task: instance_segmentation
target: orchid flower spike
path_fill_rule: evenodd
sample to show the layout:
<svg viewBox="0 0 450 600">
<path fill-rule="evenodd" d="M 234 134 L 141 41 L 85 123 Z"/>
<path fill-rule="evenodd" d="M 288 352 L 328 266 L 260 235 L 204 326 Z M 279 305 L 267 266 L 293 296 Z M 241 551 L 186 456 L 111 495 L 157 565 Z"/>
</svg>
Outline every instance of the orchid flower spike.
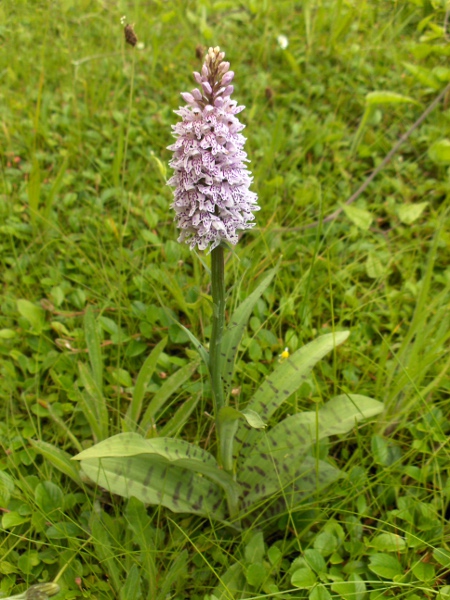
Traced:
<svg viewBox="0 0 450 600">
<path fill-rule="evenodd" d="M 224 241 L 236 244 L 238 240 L 237 231 L 249 229 L 254 226 L 254 211 L 259 210 L 256 194 L 249 189 L 253 179 L 245 164 L 249 161 L 243 149 L 246 139 L 240 132 L 245 128 L 235 116 L 245 108 L 230 98 L 234 88 L 231 84 L 234 74 L 219 47 L 209 48 L 200 74 L 194 71 L 194 77 L 200 88 L 181 94 L 187 105 L 174 112 L 183 119 L 172 128 L 176 142 L 167 148 L 175 153 L 169 164 L 174 169 L 174 173 L 167 183 L 174 188 L 174 207 L 176 224 L 181 231 L 178 241 L 188 243 L 191 249 L 212 250 Z"/>
</svg>

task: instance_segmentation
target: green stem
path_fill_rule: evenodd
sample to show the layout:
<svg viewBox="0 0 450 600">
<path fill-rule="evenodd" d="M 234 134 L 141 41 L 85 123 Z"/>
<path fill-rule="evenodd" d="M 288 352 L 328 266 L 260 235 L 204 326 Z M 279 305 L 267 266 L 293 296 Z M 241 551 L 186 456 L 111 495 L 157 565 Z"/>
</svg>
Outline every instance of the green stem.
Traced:
<svg viewBox="0 0 450 600">
<path fill-rule="evenodd" d="M 213 397 L 214 417 L 217 421 L 219 411 L 224 405 L 224 396 L 222 374 L 222 341 L 225 319 L 225 296 L 224 273 L 224 250 L 222 246 L 217 246 L 211 253 L 211 269 L 213 312 L 211 337 L 210 344 L 210 371 Z"/>
</svg>

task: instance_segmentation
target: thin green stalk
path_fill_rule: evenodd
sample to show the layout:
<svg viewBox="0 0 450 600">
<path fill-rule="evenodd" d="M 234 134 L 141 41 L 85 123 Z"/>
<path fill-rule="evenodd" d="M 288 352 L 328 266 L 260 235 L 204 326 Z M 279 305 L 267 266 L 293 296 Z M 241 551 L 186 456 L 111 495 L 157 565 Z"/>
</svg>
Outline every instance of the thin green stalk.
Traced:
<svg viewBox="0 0 450 600">
<path fill-rule="evenodd" d="M 213 398 L 214 416 L 217 422 L 218 413 L 224 405 L 224 398 L 222 374 L 222 354 L 221 350 L 223 333 L 225 321 L 225 296 L 224 273 L 224 248 L 220 245 L 211 251 L 211 272 L 213 309 L 212 330 L 210 344 L 210 370 Z"/>
</svg>

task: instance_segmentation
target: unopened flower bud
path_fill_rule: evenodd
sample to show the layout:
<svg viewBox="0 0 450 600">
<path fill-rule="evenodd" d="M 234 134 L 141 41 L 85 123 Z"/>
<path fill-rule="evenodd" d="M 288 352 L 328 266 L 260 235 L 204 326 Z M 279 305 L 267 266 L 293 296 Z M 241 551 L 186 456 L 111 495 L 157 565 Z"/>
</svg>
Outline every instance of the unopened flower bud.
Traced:
<svg viewBox="0 0 450 600">
<path fill-rule="evenodd" d="M 229 71 L 222 77 L 221 84 L 222 86 L 226 86 L 229 84 L 230 84 L 234 77 L 234 73 L 233 71 Z"/>
</svg>

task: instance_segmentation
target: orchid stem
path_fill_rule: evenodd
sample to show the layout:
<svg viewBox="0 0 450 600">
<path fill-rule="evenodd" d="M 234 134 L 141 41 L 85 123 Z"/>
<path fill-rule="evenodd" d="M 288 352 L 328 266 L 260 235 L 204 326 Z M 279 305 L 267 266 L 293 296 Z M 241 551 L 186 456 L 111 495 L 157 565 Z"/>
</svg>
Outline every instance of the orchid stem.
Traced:
<svg viewBox="0 0 450 600">
<path fill-rule="evenodd" d="M 213 399 L 214 415 L 217 425 L 219 412 L 224 405 L 224 396 L 222 374 L 222 341 L 225 319 L 225 295 L 224 272 L 224 247 L 220 245 L 211 251 L 211 283 L 213 306 L 212 329 L 210 343 L 210 371 Z M 219 438 L 220 436 L 220 431 L 216 431 Z"/>
</svg>

